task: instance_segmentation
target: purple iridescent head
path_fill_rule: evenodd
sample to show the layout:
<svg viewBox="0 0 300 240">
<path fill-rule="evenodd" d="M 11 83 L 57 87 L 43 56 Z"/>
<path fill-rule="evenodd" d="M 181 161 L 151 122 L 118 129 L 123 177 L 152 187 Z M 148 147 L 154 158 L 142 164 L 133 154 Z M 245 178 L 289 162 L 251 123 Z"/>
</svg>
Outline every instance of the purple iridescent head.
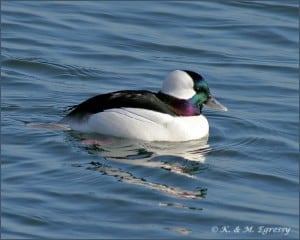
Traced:
<svg viewBox="0 0 300 240">
<path fill-rule="evenodd" d="M 199 115 L 203 106 L 222 111 L 227 111 L 227 108 L 217 101 L 211 94 L 207 83 L 201 75 L 195 72 L 186 70 L 175 70 L 169 74 L 163 83 L 161 92 L 173 98 L 179 100 L 173 102 L 172 106 L 180 115 L 189 116 L 195 115 Z M 175 105 L 178 104 L 178 106 Z"/>
</svg>

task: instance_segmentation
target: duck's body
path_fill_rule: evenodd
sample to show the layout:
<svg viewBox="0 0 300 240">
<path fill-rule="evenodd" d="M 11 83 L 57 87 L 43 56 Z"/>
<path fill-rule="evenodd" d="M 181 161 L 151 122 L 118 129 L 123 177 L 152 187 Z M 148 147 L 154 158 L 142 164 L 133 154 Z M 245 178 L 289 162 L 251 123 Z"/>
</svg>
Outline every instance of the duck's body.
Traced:
<svg viewBox="0 0 300 240">
<path fill-rule="evenodd" d="M 61 122 L 66 123 L 74 130 L 85 132 L 92 132 L 119 137 L 139 139 L 150 141 L 185 141 L 204 138 L 208 136 L 209 132 L 209 127 L 207 119 L 201 113 L 202 105 L 206 104 L 210 101 L 213 105 L 217 106 L 222 110 L 226 110 L 223 106 L 218 103 L 210 94 L 206 83 L 200 75 L 193 72 L 176 70 L 170 74 L 164 82 L 162 91 L 155 93 L 148 91 L 121 91 L 99 95 L 91 98 L 74 107 L 73 109 Z"/>
<path fill-rule="evenodd" d="M 63 119 L 64 123 L 68 123 L 72 129 L 84 132 L 93 132 L 120 137 L 141 139 L 150 141 L 182 141 L 202 138 L 208 135 L 208 131 L 209 127 L 206 119 L 203 115 L 189 116 L 178 116 L 167 107 L 154 93 L 142 91 L 124 91 L 104 95 L 100 95 L 90 99 L 78 106 L 68 115 Z M 98 104 L 99 109 L 91 102 L 100 102 L 102 104 Z"/>
</svg>

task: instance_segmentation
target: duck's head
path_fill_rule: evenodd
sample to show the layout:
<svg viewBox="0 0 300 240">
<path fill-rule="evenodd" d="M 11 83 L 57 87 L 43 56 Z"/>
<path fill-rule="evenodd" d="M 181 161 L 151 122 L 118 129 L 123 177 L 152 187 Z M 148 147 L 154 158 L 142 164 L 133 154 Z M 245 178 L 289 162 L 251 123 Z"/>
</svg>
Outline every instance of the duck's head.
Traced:
<svg viewBox="0 0 300 240">
<path fill-rule="evenodd" d="M 183 112 L 183 115 L 191 115 L 200 114 L 203 106 L 213 109 L 221 111 L 227 111 L 227 108 L 217 101 L 215 97 L 211 94 L 207 83 L 201 75 L 195 72 L 186 70 L 175 70 L 168 75 L 163 84 L 161 92 L 169 96 L 182 100 L 188 104 L 188 106 L 181 106 L 181 108 L 185 107 L 187 109 L 180 109 L 187 112 Z"/>
</svg>

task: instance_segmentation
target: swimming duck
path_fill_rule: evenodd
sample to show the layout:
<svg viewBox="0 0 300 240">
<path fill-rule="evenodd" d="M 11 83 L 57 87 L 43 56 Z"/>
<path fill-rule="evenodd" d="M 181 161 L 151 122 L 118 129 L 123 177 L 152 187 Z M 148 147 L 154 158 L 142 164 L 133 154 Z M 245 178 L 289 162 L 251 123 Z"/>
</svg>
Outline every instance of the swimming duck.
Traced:
<svg viewBox="0 0 300 240">
<path fill-rule="evenodd" d="M 125 138 L 139 139 L 149 141 L 188 141 L 208 137 L 209 131 L 209 125 L 207 119 L 202 113 L 203 106 L 211 108 L 216 110 L 227 111 L 227 108 L 217 101 L 211 94 L 207 83 L 201 75 L 195 72 L 186 70 L 176 70 L 171 72 L 163 82 L 161 91 L 156 93 L 144 90 L 127 90 L 108 93 L 95 96 L 73 107 L 70 112 L 60 122 L 69 125 L 71 129 L 84 132 L 91 132 Z"/>
</svg>

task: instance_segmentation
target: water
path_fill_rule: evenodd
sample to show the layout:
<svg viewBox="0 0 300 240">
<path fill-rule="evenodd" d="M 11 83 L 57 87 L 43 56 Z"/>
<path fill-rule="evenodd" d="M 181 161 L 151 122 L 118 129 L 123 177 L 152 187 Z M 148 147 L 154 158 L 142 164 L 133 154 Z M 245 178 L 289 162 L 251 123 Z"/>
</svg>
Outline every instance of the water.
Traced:
<svg viewBox="0 0 300 240">
<path fill-rule="evenodd" d="M 298 7 L 296 1 L 163 1 L 159 2 L 59 1 L 2 1 L 2 66 L 1 70 L 2 144 L 2 174 L 1 207 L 2 239 L 17 238 L 96 239 L 107 238 L 189 239 L 214 238 L 290 239 L 299 237 L 299 184 L 298 161 L 299 157 L 298 50 Z M 151 143 L 57 130 L 27 128 L 26 122 L 56 122 L 64 116 L 68 107 L 100 93 L 125 89 L 143 89 L 158 91 L 165 76 L 174 69 L 189 69 L 201 73 L 206 79 L 213 94 L 230 110 L 226 113 L 204 110 L 211 127 L 208 145 L 197 141 L 182 143 Z"/>
</svg>

